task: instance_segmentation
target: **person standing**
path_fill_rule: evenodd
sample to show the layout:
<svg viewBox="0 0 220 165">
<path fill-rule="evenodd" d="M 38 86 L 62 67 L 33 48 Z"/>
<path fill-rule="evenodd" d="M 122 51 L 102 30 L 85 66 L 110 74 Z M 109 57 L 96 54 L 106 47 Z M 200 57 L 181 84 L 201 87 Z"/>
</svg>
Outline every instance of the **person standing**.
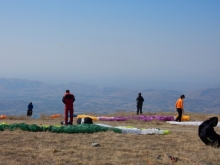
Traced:
<svg viewBox="0 0 220 165">
<path fill-rule="evenodd" d="M 184 112 L 183 99 L 185 99 L 185 95 L 181 95 L 180 97 L 176 102 L 175 106 L 177 113 L 178 111 L 178 117 L 174 120 L 177 121 L 181 122 L 182 116 L 183 110 Z"/>
<path fill-rule="evenodd" d="M 144 100 L 144 99 L 141 95 L 141 93 L 139 93 L 137 99 L 136 97 L 137 107 L 137 115 L 139 115 L 139 111 L 141 115 L 142 113 L 142 108 Z"/>
<path fill-rule="evenodd" d="M 71 94 L 69 90 L 66 90 L 66 92 L 63 97 L 62 100 L 62 101 L 65 105 L 64 112 L 64 125 L 68 125 L 69 124 L 72 125 L 73 123 L 73 117 L 74 109 L 73 104 L 75 100 L 75 96 L 72 94 Z M 70 122 L 68 123 L 68 113 L 70 116 Z"/>
<path fill-rule="evenodd" d="M 31 101 L 28 106 L 27 115 L 28 116 L 30 116 L 31 117 L 33 113 L 33 105 Z"/>
</svg>

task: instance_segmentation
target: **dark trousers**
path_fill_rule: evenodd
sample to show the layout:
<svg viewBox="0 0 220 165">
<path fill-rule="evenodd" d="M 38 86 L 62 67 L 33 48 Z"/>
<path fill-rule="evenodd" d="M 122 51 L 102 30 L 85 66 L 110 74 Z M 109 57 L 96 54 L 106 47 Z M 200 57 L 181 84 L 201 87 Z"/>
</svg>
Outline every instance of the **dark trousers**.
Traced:
<svg viewBox="0 0 220 165">
<path fill-rule="evenodd" d="M 139 114 L 139 111 L 141 115 L 142 113 L 142 105 L 137 105 L 137 114 Z"/>
<path fill-rule="evenodd" d="M 178 108 L 176 109 L 178 113 L 178 116 L 175 121 L 177 121 L 181 122 L 182 114 L 182 109 Z"/>
<path fill-rule="evenodd" d="M 27 110 L 27 116 L 32 116 L 32 110 Z"/>
<path fill-rule="evenodd" d="M 220 135 L 214 132 L 213 135 L 210 136 L 210 135 L 207 136 L 208 142 L 209 140 L 208 145 L 210 145 L 214 147 L 220 147 Z"/>
</svg>

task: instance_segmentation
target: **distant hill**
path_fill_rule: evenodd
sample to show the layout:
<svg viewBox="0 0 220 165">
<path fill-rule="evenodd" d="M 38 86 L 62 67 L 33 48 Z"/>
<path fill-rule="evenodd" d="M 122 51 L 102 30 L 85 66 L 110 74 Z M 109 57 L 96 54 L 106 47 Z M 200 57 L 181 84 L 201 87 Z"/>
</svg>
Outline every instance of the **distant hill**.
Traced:
<svg viewBox="0 0 220 165">
<path fill-rule="evenodd" d="M 190 107 L 191 111 L 196 112 L 216 113 L 219 113 L 220 111 L 220 88 L 206 88 L 208 89 L 204 89 L 188 92 L 187 95 L 188 98 L 186 102 L 187 107 Z"/>
<path fill-rule="evenodd" d="M 29 102 L 33 102 L 34 108 L 34 114 L 38 114 L 42 113 L 47 114 L 63 113 L 63 108 L 64 106 L 61 100 L 66 89 L 68 89 L 76 96 L 75 109 L 75 113 L 99 113 L 104 114 L 119 111 L 136 111 L 136 98 L 139 92 L 141 92 L 145 99 L 143 111 L 174 111 L 174 105 L 176 101 L 182 93 L 178 91 L 170 90 L 148 89 L 144 89 L 140 91 L 124 88 L 112 87 L 106 87 L 102 88 L 86 84 L 76 83 L 53 85 L 48 84 L 38 81 L 33 81 L 21 79 L 10 79 L 0 78 L 0 115 L 3 114 L 17 115 L 26 114 L 27 106 Z M 219 98 L 220 92 L 220 88 L 212 88 L 210 89 L 204 89 L 185 93 L 186 97 L 185 102 L 185 111 L 208 113 L 218 113 L 220 106 Z"/>
</svg>

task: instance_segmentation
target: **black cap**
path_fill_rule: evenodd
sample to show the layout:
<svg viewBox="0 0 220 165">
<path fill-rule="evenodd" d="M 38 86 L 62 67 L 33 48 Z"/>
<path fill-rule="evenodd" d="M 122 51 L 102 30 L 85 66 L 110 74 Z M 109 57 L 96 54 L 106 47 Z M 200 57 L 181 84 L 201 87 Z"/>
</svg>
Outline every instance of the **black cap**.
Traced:
<svg viewBox="0 0 220 165">
<path fill-rule="evenodd" d="M 180 98 L 185 98 L 185 95 L 181 95 Z"/>
</svg>

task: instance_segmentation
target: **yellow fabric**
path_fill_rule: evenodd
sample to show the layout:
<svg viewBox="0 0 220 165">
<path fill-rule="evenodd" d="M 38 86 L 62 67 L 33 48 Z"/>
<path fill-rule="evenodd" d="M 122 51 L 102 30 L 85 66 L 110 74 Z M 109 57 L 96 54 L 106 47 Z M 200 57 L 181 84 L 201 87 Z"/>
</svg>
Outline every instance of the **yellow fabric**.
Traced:
<svg viewBox="0 0 220 165">
<path fill-rule="evenodd" d="M 184 115 L 183 117 L 182 115 L 181 121 L 189 121 L 190 120 L 190 116 L 188 116 Z M 178 116 L 175 116 L 176 119 Z"/>
<path fill-rule="evenodd" d="M 77 118 L 83 118 L 88 117 L 93 119 L 91 120 L 98 121 L 98 118 L 93 116 L 85 115 L 77 115 Z"/>
</svg>

